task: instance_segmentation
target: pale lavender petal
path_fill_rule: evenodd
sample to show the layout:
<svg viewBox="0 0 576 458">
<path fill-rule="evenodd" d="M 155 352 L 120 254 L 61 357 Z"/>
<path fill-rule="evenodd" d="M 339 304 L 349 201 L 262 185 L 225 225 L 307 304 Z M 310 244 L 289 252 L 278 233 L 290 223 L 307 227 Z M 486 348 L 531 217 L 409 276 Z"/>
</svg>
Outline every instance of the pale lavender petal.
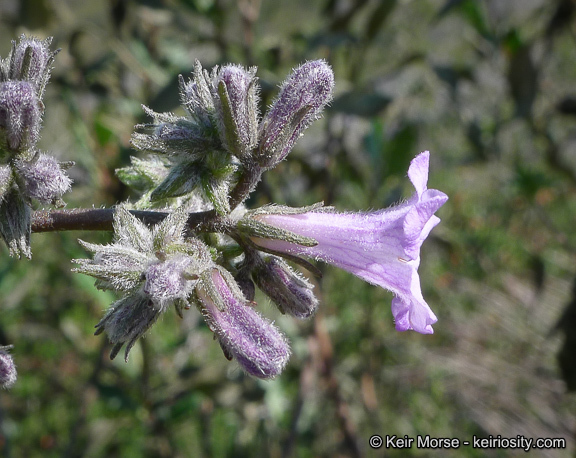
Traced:
<svg viewBox="0 0 576 458">
<path fill-rule="evenodd" d="M 420 197 L 427 188 L 428 175 L 429 167 L 429 159 L 430 155 L 429 151 L 424 151 L 412 160 L 408 172 L 408 176 L 410 180 L 414 186 L 416 190 L 417 195 Z"/>
<path fill-rule="evenodd" d="M 392 307 L 398 330 L 413 329 L 422 333 L 433 333 L 431 325 L 438 320 L 422 297 L 417 269 L 420 262 L 420 247 L 430 232 L 441 220 L 433 214 L 449 199 L 440 191 L 427 189 L 429 153 L 425 151 L 412 161 L 408 175 L 416 189 L 415 195 L 401 205 L 380 211 L 365 213 L 341 213 L 322 211 L 312 211 L 301 214 L 256 214 L 254 218 L 276 227 L 293 232 L 298 235 L 313 238 L 319 243 L 315 246 L 307 247 L 284 241 L 259 238 L 253 238 L 254 242 L 261 247 L 281 253 L 306 256 L 333 264 L 356 275 L 368 282 L 392 291 L 396 296 Z"/>
</svg>

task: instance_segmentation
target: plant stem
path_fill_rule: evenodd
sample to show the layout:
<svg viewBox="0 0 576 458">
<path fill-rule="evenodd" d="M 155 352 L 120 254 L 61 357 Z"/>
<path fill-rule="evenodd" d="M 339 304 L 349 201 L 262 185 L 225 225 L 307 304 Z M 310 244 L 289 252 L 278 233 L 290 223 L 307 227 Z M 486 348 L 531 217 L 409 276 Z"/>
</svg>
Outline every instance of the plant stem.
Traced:
<svg viewBox="0 0 576 458">
<path fill-rule="evenodd" d="M 66 210 L 41 210 L 33 212 L 31 228 L 33 233 L 75 230 L 100 231 L 113 231 L 114 209 L 95 209 L 77 208 Z M 213 210 L 189 214 L 188 227 L 192 232 L 228 232 L 229 222 L 216 215 Z M 165 212 L 130 210 L 132 214 L 143 222 L 148 225 L 156 224 L 164 219 L 169 214 Z"/>
<path fill-rule="evenodd" d="M 260 166 L 254 163 L 254 164 L 245 165 L 246 168 L 244 172 L 240 177 L 236 185 L 231 192 L 229 197 L 230 209 L 233 210 L 247 198 L 254 189 L 261 178 L 262 174 L 264 171 Z"/>
</svg>

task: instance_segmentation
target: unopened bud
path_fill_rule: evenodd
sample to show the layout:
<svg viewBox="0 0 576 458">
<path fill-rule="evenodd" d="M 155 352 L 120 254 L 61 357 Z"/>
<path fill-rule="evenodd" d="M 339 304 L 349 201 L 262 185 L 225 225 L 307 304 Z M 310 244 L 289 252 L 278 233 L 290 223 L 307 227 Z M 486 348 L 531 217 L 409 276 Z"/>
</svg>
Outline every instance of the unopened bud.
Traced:
<svg viewBox="0 0 576 458">
<path fill-rule="evenodd" d="M 103 319 L 96 326 L 95 336 L 106 330 L 109 340 L 114 346 L 110 354 L 110 359 L 114 359 L 124 344 L 126 344 L 125 355 L 125 361 L 127 361 L 131 349 L 137 340 L 144 335 L 149 328 L 155 323 L 163 310 L 154 306 L 153 302 L 145 295 L 138 292 L 124 297 L 111 305 Z"/>
<path fill-rule="evenodd" d="M 19 152 L 32 147 L 38 141 L 41 121 L 41 105 L 33 85 L 25 81 L 7 81 L 0 84 L 0 151 L 5 144 L 9 149 Z"/>
<path fill-rule="evenodd" d="M 195 282 L 186 274 L 186 268 L 191 264 L 192 260 L 190 257 L 179 255 L 163 262 L 159 262 L 148 267 L 145 273 L 146 281 L 144 285 L 144 292 L 149 295 L 155 304 L 165 307 L 168 302 L 172 302 L 178 298 L 184 299 L 191 293 Z"/>
<path fill-rule="evenodd" d="M 152 119 L 152 123 L 137 125 L 138 132 L 134 133 L 131 138 L 131 146 L 140 151 L 166 155 L 170 157 L 179 157 L 180 159 L 195 160 L 203 157 L 207 150 L 218 147 L 219 141 L 213 129 L 207 127 L 187 118 L 176 116 L 170 113 L 157 113 L 143 105 L 144 110 Z"/>
<path fill-rule="evenodd" d="M 280 374 L 288 361 L 290 354 L 290 350 L 286 339 L 272 323 L 265 319 L 249 305 L 231 275 L 222 269 L 218 268 L 213 268 L 204 273 L 197 289 L 197 293 L 201 308 L 208 325 L 216 335 L 225 354 L 229 358 L 235 358 L 243 369 L 250 375 L 264 379 L 270 379 Z"/>
<path fill-rule="evenodd" d="M 72 180 L 66 176 L 60 165 L 53 156 L 41 153 L 35 156 L 32 160 L 28 161 L 21 160 L 16 162 L 16 166 L 17 172 L 21 179 L 23 184 L 24 192 L 28 197 L 35 199 L 43 203 L 61 204 L 61 196 L 70 189 Z"/>
<path fill-rule="evenodd" d="M 254 301 L 255 295 L 255 287 L 254 283 L 251 279 L 244 276 L 244 275 L 240 275 L 235 277 L 236 283 L 237 283 L 245 298 L 249 301 Z"/>
<path fill-rule="evenodd" d="M 31 257 L 30 243 L 31 223 L 31 211 L 29 206 L 24 200 L 16 188 L 12 188 L 5 196 L 3 201 L 0 204 L 0 234 L 5 241 L 9 248 L 10 255 L 19 257 L 23 255 L 29 258 Z"/>
<path fill-rule="evenodd" d="M 330 102 L 334 85 L 334 76 L 331 68 L 324 60 L 308 61 L 296 69 L 292 73 L 282 85 L 279 95 L 266 115 L 260 127 L 260 135 L 258 151 L 258 161 L 261 166 L 267 168 L 273 167 L 285 158 L 305 129 L 315 120 L 319 117 L 326 104 Z"/>
<path fill-rule="evenodd" d="M 213 94 L 215 91 L 213 80 L 202 67 L 199 61 L 195 61 L 192 79 L 186 82 L 181 75 L 179 79 L 180 95 L 182 104 L 192 118 L 199 124 L 205 128 L 212 128 L 212 118 L 215 109 L 214 105 Z"/>
<path fill-rule="evenodd" d="M 256 146 L 258 122 L 258 86 L 254 74 L 257 69 L 253 68 L 248 71 L 238 65 L 228 65 L 221 68 L 218 74 L 217 83 L 218 96 L 216 105 L 220 135 L 223 143 L 231 153 L 241 158 L 251 153 L 252 149 Z"/>
<path fill-rule="evenodd" d="M 278 307 L 282 313 L 286 313 L 299 318 L 309 318 L 316 310 L 319 303 L 312 290 L 314 286 L 292 269 L 288 264 L 278 257 L 268 256 L 253 270 L 252 275 L 257 285 Z"/>
<path fill-rule="evenodd" d="M 51 65 L 58 51 L 51 51 L 50 47 L 52 40 L 51 36 L 43 41 L 35 38 L 28 38 L 23 34 L 17 43 L 13 41 L 9 73 L 9 78 L 13 80 L 29 81 L 36 86 L 39 98 L 42 97 L 45 87 L 50 77 Z"/>
</svg>

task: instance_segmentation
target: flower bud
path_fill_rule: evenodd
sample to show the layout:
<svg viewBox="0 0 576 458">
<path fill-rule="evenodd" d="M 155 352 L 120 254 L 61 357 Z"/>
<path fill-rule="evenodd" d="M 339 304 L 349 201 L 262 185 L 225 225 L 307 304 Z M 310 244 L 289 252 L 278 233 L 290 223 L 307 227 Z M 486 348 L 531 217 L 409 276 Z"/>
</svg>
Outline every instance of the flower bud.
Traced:
<svg viewBox="0 0 576 458">
<path fill-rule="evenodd" d="M 219 140 L 212 130 L 190 119 L 176 116 L 170 113 L 157 113 L 143 105 L 144 112 L 152 118 L 151 123 L 137 125 L 138 132 L 133 133 L 130 141 L 132 146 L 139 151 L 165 155 L 169 157 L 175 157 L 181 160 L 196 160 L 202 158 L 208 150 L 219 147 Z"/>
<path fill-rule="evenodd" d="M 41 98 L 45 87 L 50 77 L 51 65 L 58 51 L 51 51 L 50 47 L 52 40 L 51 36 L 43 41 L 35 38 L 28 38 L 24 35 L 21 35 L 19 42 L 13 41 L 9 73 L 9 78 L 13 80 L 29 81 L 36 86 L 38 97 Z"/>
<path fill-rule="evenodd" d="M 37 96 L 35 89 L 31 83 L 24 81 L 9 81 L 0 83 L 0 151 L 5 144 L 8 149 L 18 152 L 23 151 L 34 146 L 38 139 L 41 121 L 41 104 Z"/>
<path fill-rule="evenodd" d="M 23 255 L 30 259 L 31 255 L 30 244 L 31 222 L 31 211 L 29 206 L 23 199 L 17 189 L 13 188 L 5 195 L 4 199 L 0 204 L 0 234 L 8 246 L 10 255 L 19 257 Z"/>
<path fill-rule="evenodd" d="M 245 298 L 249 301 L 254 301 L 255 295 L 255 286 L 253 281 L 249 278 L 243 274 L 240 274 L 234 277 L 237 284 L 242 292 Z"/>
<path fill-rule="evenodd" d="M 165 179 L 168 173 L 168 169 L 163 161 L 154 156 L 146 160 L 131 156 L 131 165 L 123 168 L 116 169 L 116 174 L 122 183 L 141 192 L 146 192 L 147 190 L 156 186 Z"/>
<path fill-rule="evenodd" d="M 292 269 L 288 264 L 278 257 L 270 256 L 266 256 L 251 273 L 257 285 L 278 307 L 282 313 L 286 313 L 299 318 L 308 318 L 316 311 L 318 304 L 318 300 L 312 292 L 313 286 L 304 278 Z"/>
<path fill-rule="evenodd" d="M 178 255 L 173 258 L 150 265 L 144 274 L 146 279 L 144 286 L 144 292 L 150 296 L 154 303 L 164 308 L 167 304 L 179 298 L 185 299 L 192 291 L 195 281 L 191 280 L 189 275 L 186 273 L 186 269 L 192 262 L 192 258 L 182 255 Z"/>
<path fill-rule="evenodd" d="M 44 203 L 60 204 L 62 195 L 70 189 L 72 180 L 66 176 L 60 165 L 53 156 L 42 153 L 35 156 L 32 160 L 28 161 L 20 160 L 16 162 L 16 169 L 18 174 L 22 181 L 24 193 L 29 197 Z"/>
<path fill-rule="evenodd" d="M 256 69 L 252 68 L 248 71 L 237 65 L 228 65 L 221 68 L 217 78 L 218 97 L 215 98 L 217 111 L 219 132 L 223 143 L 230 152 L 240 158 L 248 156 L 256 145 L 258 122 L 258 91 L 257 80 L 254 76 Z"/>
<path fill-rule="evenodd" d="M 1 201 L 10 188 L 13 181 L 12 171 L 9 165 L 2 165 L 0 168 L 0 201 Z"/>
<path fill-rule="evenodd" d="M 212 119 L 215 109 L 213 97 L 215 90 L 213 82 L 213 78 L 209 76 L 207 71 L 203 70 L 199 61 L 196 61 L 191 81 L 186 82 L 182 76 L 179 77 L 180 94 L 181 102 L 192 118 L 197 123 L 207 129 L 213 127 Z"/>
<path fill-rule="evenodd" d="M 16 382 L 17 376 L 16 366 L 15 365 L 12 357 L 7 351 L 12 348 L 12 345 L 0 347 L 0 386 L 3 388 L 10 388 Z"/>
<path fill-rule="evenodd" d="M 138 292 L 131 295 L 126 296 L 111 305 L 103 319 L 95 326 L 97 329 L 94 335 L 99 335 L 105 330 L 110 342 L 114 345 L 109 358 L 113 360 L 126 342 L 125 357 L 125 361 L 127 361 L 131 349 L 137 340 L 144 335 L 149 328 L 153 325 L 164 310 L 154 305 L 150 298 Z"/>
<path fill-rule="evenodd" d="M 261 166 L 267 168 L 272 168 L 286 157 L 293 147 L 296 141 L 310 124 L 319 117 L 326 104 L 331 100 L 334 83 L 334 76 L 331 68 L 324 60 L 308 61 L 296 69 L 282 85 L 279 95 L 266 115 L 260 127 L 258 154 L 258 161 Z"/>
<path fill-rule="evenodd" d="M 201 308 L 207 323 L 218 339 L 227 357 L 235 358 L 243 369 L 250 375 L 264 379 L 270 379 L 280 374 L 288 361 L 290 354 L 289 346 L 285 338 L 272 323 L 265 319 L 249 305 L 231 275 L 222 268 L 211 268 L 204 273 L 197 288 L 197 294 Z"/>
</svg>

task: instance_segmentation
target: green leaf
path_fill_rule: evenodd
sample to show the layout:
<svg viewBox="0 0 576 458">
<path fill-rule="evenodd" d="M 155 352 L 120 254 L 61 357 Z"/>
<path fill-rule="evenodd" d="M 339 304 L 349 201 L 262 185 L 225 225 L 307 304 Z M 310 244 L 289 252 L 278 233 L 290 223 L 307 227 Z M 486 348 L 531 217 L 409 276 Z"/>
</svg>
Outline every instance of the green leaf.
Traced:
<svg viewBox="0 0 576 458">
<path fill-rule="evenodd" d="M 197 187 L 201 180 L 203 169 L 198 162 L 183 162 L 173 166 L 168 175 L 164 180 L 150 195 L 150 201 L 156 201 L 168 198 L 181 196 L 189 193 Z"/>
</svg>

